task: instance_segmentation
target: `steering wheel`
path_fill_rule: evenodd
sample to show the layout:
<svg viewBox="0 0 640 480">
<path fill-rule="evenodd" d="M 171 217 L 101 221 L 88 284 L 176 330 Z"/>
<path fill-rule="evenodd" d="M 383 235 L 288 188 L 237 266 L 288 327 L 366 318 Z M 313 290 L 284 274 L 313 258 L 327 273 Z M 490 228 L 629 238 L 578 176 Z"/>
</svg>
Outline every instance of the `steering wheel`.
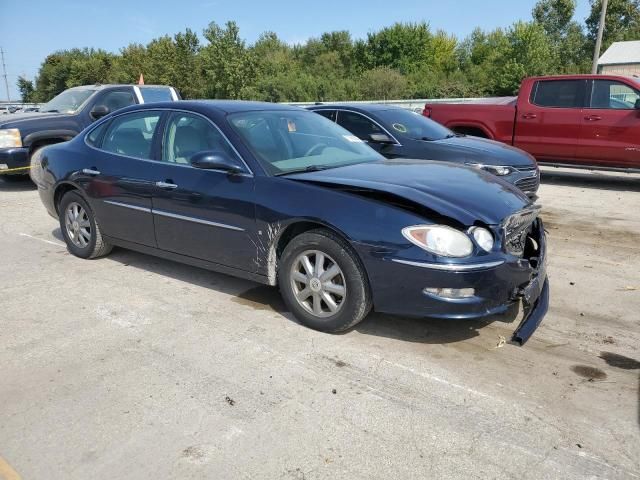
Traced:
<svg viewBox="0 0 640 480">
<path fill-rule="evenodd" d="M 322 150 L 328 146 L 328 145 L 324 143 L 321 143 L 317 144 L 308 149 L 306 153 L 304 155 L 305 157 L 310 156 L 315 153 L 316 150 L 322 149 Z"/>
</svg>

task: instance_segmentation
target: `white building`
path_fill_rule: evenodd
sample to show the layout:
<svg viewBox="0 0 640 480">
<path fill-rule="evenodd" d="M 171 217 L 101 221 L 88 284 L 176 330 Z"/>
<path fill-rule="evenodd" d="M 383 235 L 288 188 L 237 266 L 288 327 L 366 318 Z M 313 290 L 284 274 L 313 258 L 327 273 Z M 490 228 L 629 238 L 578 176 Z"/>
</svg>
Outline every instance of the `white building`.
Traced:
<svg viewBox="0 0 640 480">
<path fill-rule="evenodd" d="M 598 62 L 598 73 L 605 74 L 640 75 L 640 40 L 632 41 L 614 42 L 605 52 L 600 58 Z"/>
</svg>

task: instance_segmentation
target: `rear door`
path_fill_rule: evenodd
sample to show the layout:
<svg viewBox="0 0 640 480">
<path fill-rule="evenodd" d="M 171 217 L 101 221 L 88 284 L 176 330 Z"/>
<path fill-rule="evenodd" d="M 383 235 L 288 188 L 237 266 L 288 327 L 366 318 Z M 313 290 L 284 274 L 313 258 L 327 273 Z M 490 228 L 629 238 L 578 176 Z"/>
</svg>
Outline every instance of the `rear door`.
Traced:
<svg viewBox="0 0 640 480">
<path fill-rule="evenodd" d="M 207 118 L 194 113 L 184 112 L 172 112 L 168 117 L 163 135 L 161 160 L 154 171 L 153 211 L 158 248 L 180 254 L 247 271 L 256 271 L 257 247 L 253 241 L 255 230 L 254 177 L 235 150 L 217 127 Z M 203 151 L 214 152 L 232 159 L 243 169 L 243 173 L 233 174 L 223 171 L 198 169 L 191 166 L 190 159 L 196 154 Z"/>
<path fill-rule="evenodd" d="M 103 124 L 89 134 L 86 140 L 87 144 L 96 149 L 91 166 L 82 172 L 87 186 L 85 190 L 91 201 L 91 205 L 100 221 L 104 233 L 109 236 L 147 246 L 155 246 L 155 238 L 151 206 L 151 196 L 154 176 L 153 169 L 155 152 L 161 115 L 161 111 L 145 110 L 114 117 L 110 122 Z"/>
<path fill-rule="evenodd" d="M 574 162 L 578 143 L 587 81 L 576 79 L 550 79 L 536 81 L 533 85 L 529 98 L 520 98 L 518 102 L 514 136 L 514 145 L 534 155 L 539 160 L 543 160 L 570 163 Z"/>
<path fill-rule="evenodd" d="M 590 92 L 588 106 L 584 111 L 577 154 L 577 158 L 593 165 L 617 168 L 640 168 L 640 110 L 634 107 L 640 96 L 640 91 L 632 85 L 611 79 L 598 79 L 590 81 Z"/>
</svg>

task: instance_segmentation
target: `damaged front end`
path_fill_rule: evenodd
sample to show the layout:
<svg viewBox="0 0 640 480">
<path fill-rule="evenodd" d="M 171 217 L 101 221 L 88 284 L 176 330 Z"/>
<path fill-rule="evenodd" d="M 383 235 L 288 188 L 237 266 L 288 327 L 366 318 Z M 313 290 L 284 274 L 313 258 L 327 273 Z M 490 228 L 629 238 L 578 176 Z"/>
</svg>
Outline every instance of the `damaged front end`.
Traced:
<svg viewBox="0 0 640 480">
<path fill-rule="evenodd" d="M 542 221 L 538 216 L 540 207 L 533 206 L 508 217 L 504 222 L 502 227 L 504 246 L 506 251 L 511 254 L 520 257 L 519 262 L 523 267 L 527 267 L 531 269 L 530 281 L 516 288 L 513 298 L 522 300 L 524 316 L 512 337 L 512 342 L 522 345 L 531 337 L 541 322 L 548 310 L 549 304 L 549 284 L 546 272 L 546 239 Z"/>
</svg>

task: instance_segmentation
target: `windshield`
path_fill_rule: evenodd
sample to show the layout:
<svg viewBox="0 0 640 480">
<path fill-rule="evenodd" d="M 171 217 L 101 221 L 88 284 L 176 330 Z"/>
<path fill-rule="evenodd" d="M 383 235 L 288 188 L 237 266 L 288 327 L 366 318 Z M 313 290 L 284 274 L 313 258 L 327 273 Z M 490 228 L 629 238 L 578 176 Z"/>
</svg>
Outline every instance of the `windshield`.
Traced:
<svg viewBox="0 0 640 480">
<path fill-rule="evenodd" d="M 456 135 L 452 131 L 436 122 L 427 118 L 420 114 L 411 111 L 397 108 L 375 112 L 391 129 L 392 134 L 412 139 L 423 140 L 438 140 L 451 137 Z"/>
<path fill-rule="evenodd" d="M 40 112 L 75 113 L 81 106 L 95 91 L 95 89 L 77 89 L 73 88 L 62 92 L 40 108 Z"/>
<path fill-rule="evenodd" d="M 382 160 L 384 158 L 349 132 L 326 118 L 311 112 L 282 110 L 283 111 L 256 111 L 236 113 L 229 116 L 229 121 L 232 127 L 244 140 L 268 173 L 272 175 L 281 175 L 294 172 L 319 170 L 360 163 Z"/>
</svg>

